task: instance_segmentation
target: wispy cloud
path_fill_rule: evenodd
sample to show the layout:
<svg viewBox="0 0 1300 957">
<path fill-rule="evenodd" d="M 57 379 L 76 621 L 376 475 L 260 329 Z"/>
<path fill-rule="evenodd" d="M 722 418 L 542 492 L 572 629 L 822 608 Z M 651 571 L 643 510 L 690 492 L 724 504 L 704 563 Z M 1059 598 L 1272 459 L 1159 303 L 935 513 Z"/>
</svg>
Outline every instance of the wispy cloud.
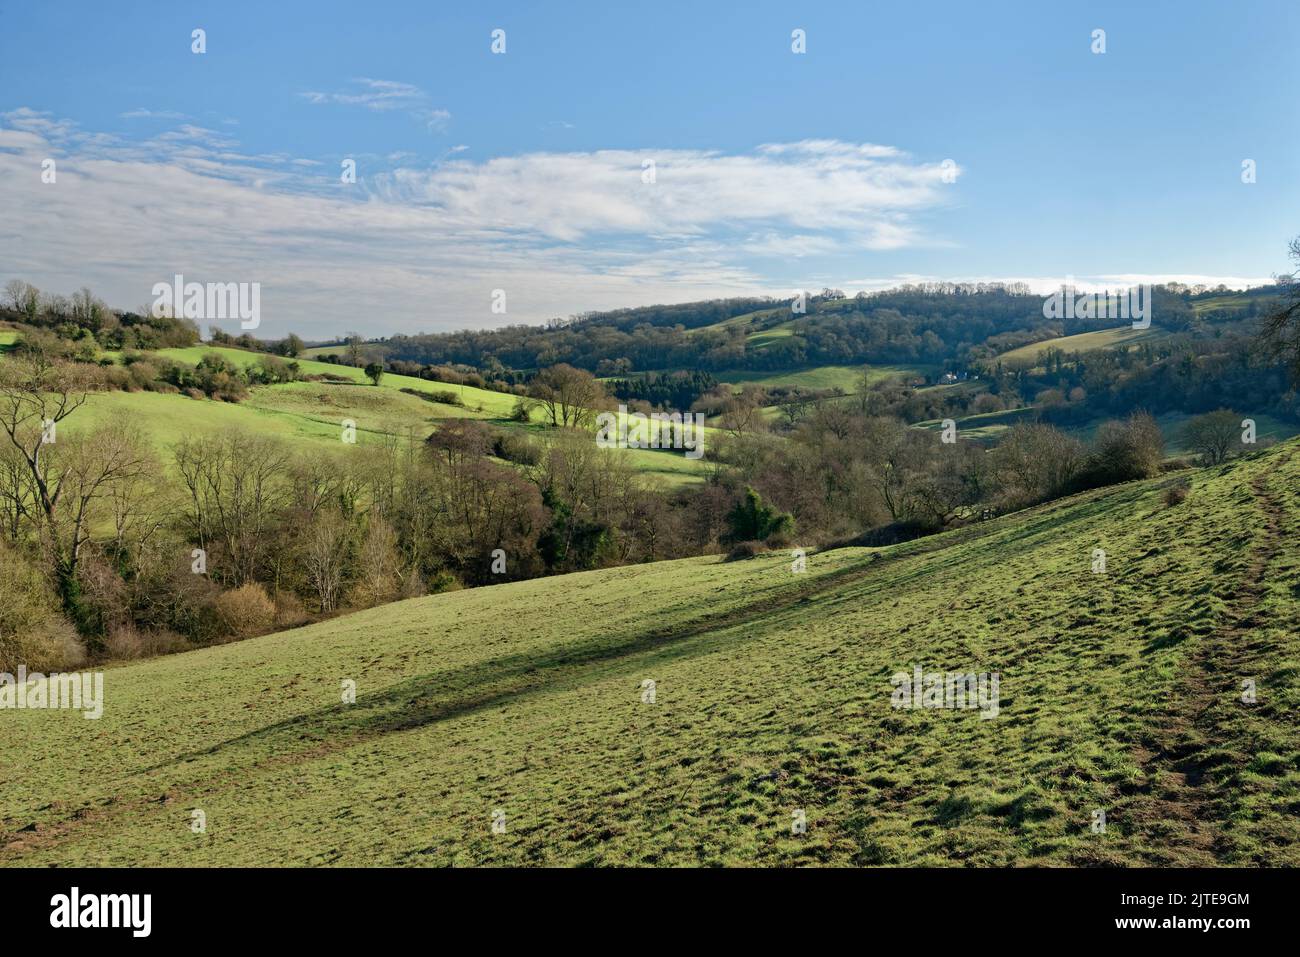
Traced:
<svg viewBox="0 0 1300 957">
<path fill-rule="evenodd" d="M 441 132 L 445 130 L 451 118 L 450 112 L 443 109 L 435 109 L 426 111 L 421 114 L 417 114 L 424 120 L 428 129 L 434 132 Z"/>
<path fill-rule="evenodd" d="M 141 141 L 88 132 L 46 114 L 16 109 L 0 129 L 0 257 L 11 274 L 60 291 L 88 283 L 111 302 L 128 307 L 147 301 L 152 284 L 180 270 L 198 280 L 261 281 L 265 334 L 328 334 L 355 325 L 357 316 L 373 316 L 371 334 L 531 321 L 598 308 L 751 293 L 787 282 L 756 270 L 762 256 L 786 258 L 931 242 L 923 219 L 951 195 L 938 164 L 918 162 L 892 147 L 822 141 L 765 145 L 746 152 L 667 150 L 538 153 L 476 161 L 449 152 L 431 168 L 416 168 L 408 154 L 393 154 L 351 186 L 339 185 L 336 159 L 243 153 L 232 136 L 188 123 Z M 40 182 L 41 158 L 59 156 L 57 184 Z M 507 290 L 508 314 L 490 313 L 492 289 Z"/>
<path fill-rule="evenodd" d="M 154 119 L 181 119 L 186 118 L 184 114 L 175 111 L 165 110 L 151 110 L 141 107 L 119 114 L 120 118 L 133 119 L 141 118 Z"/>
<path fill-rule="evenodd" d="M 367 78 L 357 78 L 352 81 L 353 90 L 339 92 L 304 91 L 300 95 L 313 103 L 360 106 L 373 111 L 386 111 L 411 108 L 422 105 L 426 99 L 426 95 L 419 87 L 405 82 Z"/>
<path fill-rule="evenodd" d="M 304 91 L 299 95 L 314 104 L 329 104 L 360 107 L 373 112 L 390 112 L 403 111 L 422 123 L 430 132 L 441 133 L 447 128 L 452 114 L 444 108 L 430 107 L 428 94 L 417 86 L 406 82 L 368 78 L 353 79 L 351 89 L 336 92 Z"/>
</svg>

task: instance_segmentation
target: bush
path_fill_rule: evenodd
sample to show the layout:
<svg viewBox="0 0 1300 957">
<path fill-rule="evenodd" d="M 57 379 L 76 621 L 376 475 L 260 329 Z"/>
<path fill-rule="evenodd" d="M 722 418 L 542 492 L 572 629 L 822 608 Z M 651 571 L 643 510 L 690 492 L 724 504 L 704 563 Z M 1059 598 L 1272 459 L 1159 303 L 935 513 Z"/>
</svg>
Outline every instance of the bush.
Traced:
<svg viewBox="0 0 1300 957">
<path fill-rule="evenodd" d="M 113 629 L 105 640 L 105 649 L 109 657 L 116 660 L 138 659 L 176 653 L 192 649 L 193 645 L 177 634 L 166 630 L 140 630 L 133 624 L 128 622 Z"/>
<path fill-rule="evenodd" d="M 768 537 L 764 544 L 771 550 L 782 550 L 795 548 L 796 546 L 793 538 L 783 532 L 777 532 Z"/>
<path fill-rule="evenodd" d="M 284 629 L 298 627 L 311 621 L 311 617 L 300 598 L 292 592 L 284 591 L 278 591 L 274 599 L 275 613 L 274 620 L 276 629 Z"/>
<path fill-rule="evenodd" d="M 1179 484 L 1166 489 L 1163 497 L 1164 501 L 1167 506 L 1175 506 L 1183 503 L 1187 498 L 1189 491 L 1189 487 L 1185 484 Z"/>
<path fill-rule="evenodd" d="M 1242 450 L 1241 416 L 1231 410 L 1220 409 L 1191 418 L 1183 428 L 1183 443 L 1198 454 L 1202 463 L 1206 465 L 1222 464 L 1233 452 Z"/>
<path fill-rule="evenodd" d="M 442 390 L 431 392 L 404 387 L 399 391 L 430 402 L 458 406 L 464 405 L 458 393 L 448 390 Z"/>
<path fill-rule="evenodd" d="M 1160 472 L 1164 449 L 1163 438 L 1154 419 L 1147 413 L 1136 413 L 1125 421 L 1106 421 L 1098 428 L 1092 451 L 1076 485 L 1081 488 L 1092 488 L 1155 476 Z"/>
<path fill-rule="evenodd" d="M 870 530 L 848 544 L 865 547 L 883 547 L 913 540 L 930 534 L 933 530 L 922 521 L 909 519 L 893 522 Z"/>
<path fill-rule="evenodd" d="M 0 630 L 0 671 L 14 673 L 21 664 L 30 670 L 46 672 L 76 667 L 84 661 L 85 653 L 71 624 L 62 616 L 57 599 L 47 580 L 36 567 L 7 545 L 0 543 Z"/>
<path fill-rule="evenodd" d="M 215 607 L 218 618 L 228 633 L 235 638 L 246 638 L 269 630 L 275 625 L 276 607 L 260 584 L 250 583 L 221 594 L 215 601 Z"/>
<path fill-rule="evenodd" d="M 534 403 L 529 398 L 521 395 L 516 401 L 513 407 L 510 417 L 511 421 L 527 423 L 531 420 L 531 411 Z"/>
<path fill-rule="evenodd" d="M 537 465 L 542 460 L 543 452 L 541 445 L 533 441 L 526 436 L 507 433 L 500 433 L 494 438 L 492 450 L 493 454 L 499 458 L 513 463 L 530 466 Z"/>
<path fill-rule="evenodd" d="M 452 572 L 445 570 L 439 570 L 425 586 L 425 594 L 436 594 L 451 591 L 460 590 L 464 587 L 462 583 Z"/>
<path fill-rule="evenodd" d="M 727 555 L 727 561 L 751 559 L 769 550 L 767 544 L 761 541 L 752 540 L 737 542 Z"/>
<path fill-rule="evenodd" d="M 770 506 L 764 504 L 756 491 L 752 488 L 747 486 L 742 500 L 735 505 L 728 517 L 732 540 L 743 542 L 750 541 L 764 541 L 776 534 L 791 536 L 794 531 L 794 516 L 779 512 Z"/>
<path fill-rule="evenodd" d="M 277 357 L 269 355 L 264 355 L 245 372 L 250 382 L 257 384 L 280 384 L 295 381 L 298 377 L 296 370 L 296 363 L 290 364 Z"/>
</svg>

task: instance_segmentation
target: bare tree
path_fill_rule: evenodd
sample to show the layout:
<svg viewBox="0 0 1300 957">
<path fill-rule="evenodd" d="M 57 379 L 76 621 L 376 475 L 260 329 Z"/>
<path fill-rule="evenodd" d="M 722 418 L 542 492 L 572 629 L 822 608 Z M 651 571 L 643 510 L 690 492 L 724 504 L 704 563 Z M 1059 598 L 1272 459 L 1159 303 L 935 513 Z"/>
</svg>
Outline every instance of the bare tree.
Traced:
<svg viewBox="0 0 1300 957">
<path fill-rule="evenodd" d="M 3 517 L 3 532 L 10 542 L 17 544 L 23 535 L 23 526 L 35 517 L 34 485 L 30 471 L 20 449 L 9 443 L 0 446 L 0 513 Z"/>
<path fill-rule="evenodd" d="M 174 455 L 190 501 L 187 516 L 193 538 L 205 549 L 215 543 L 223 549 L 228 567 L 209 568 L 220 578 L 238 585 L 253 581 L 272 545 L 274 520 L 289 496 L 288 453 L 280 441 L 231 431 L 181 442 Z"/>
<path fill-rule="evenodd" d="M 1083 444 L 1050 425 L 1035 423 L 1022 423 L 1011 427 L 991 455 L 992 465 L 1004 504 L 1011 507 L 1019 507 L 1035 503 L 1061 493 L 1082 469 L 1086 456 Z"/>
<path fill-rule="evenodd" d="M 398 593 L 402 584 L 403 572 L 396 534 L 390 525 L 377 515 L 371 515 L 368 520 L 365 534 L 359 546 L 356 592 L 361 604 L 369 606 L 392 600 Z"/>
<path fill-rule="evenodd" d="M 40 291 L 34 286 L 22 280 L 14 279 L 5 285 L 5 300 L 8 306 L 18 313 L 28 322 L 34 322 L 39 314 L 40 310 Z"/>
<path fill-rule="evenodd" d="M 27 511 L 38 516 L 38 531 L 52 563 L 62 599 L 70 610 L 76 603 L 76 571 L 82 548 L 89 536 L 95 506 L 117 483 L 132 481 L 149 468 L 151 457 L 145 444 L 135 432 L 108 426 L 75 436 L 60 435 L 57 427 L 85 402 L 91 384 L 85 372 L 75 365 L 53 362 L 40 355 L 6 361 L 0 368 L 0 428 L 17 458 L 13 464 L 27 488 Z"/>
<path fill-rule="evenodd" d="M 1214 466 L 1224 461 L 1234 447 L 1241 444 L 1241 417 L 1237 414 L 1225 408 L 1191 418 L 1183 428 L 1183 439 L 1187 447 L 1198 453 L 1205 464 Z"/>
<path fill-rule="evenodd" d="M 732 436 L 737 437 L 743 433 L 763 430 L 767 421 L 762 417 L 761 404 L 765 393 L 761 387 L 751 385 L 743 386 L 741 393 L 732 397 L 722 412 L 721 421 L 722 428 Z"/>
<path fill-rule="evenodd" d="M 588 372 L 562 363 L 539 371 L 530 384 L 529 396 L 539 403 L 552 427 L 581 428 L 591 424 L 600 405 L 606 396 L 600 382 Z"/>
<path fill-rule="evenodd" d="M 303 562 L 308 580 L 316 594 L 320 611 L 326 613 L 336 610 L 346 582 L 352 542 L 352 528 L 336 509 L 325 509 L 314 516 L 302 537 Z"/>
<path fill-rule="evenodd" d="M 1271 314 L 1264 319 L 1261 331 L 1261 342 L 1270 354 L 1285 361 L 1293 381 L 1300 385 L 1300 237 L 1296 237 L 1289 243 L 1289 257 L 1296 268 L 1295 272 L 1277 277 L 1277 284 L 1282 297 L 1281 305 Z"/>
</svg>

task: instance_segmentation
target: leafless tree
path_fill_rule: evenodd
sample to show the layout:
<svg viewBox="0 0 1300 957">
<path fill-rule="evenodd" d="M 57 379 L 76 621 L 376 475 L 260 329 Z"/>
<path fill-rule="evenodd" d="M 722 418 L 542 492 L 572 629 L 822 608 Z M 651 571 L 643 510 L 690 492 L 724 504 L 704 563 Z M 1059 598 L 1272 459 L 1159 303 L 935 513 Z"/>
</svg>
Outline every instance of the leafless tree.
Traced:
<svg viewBox="0 0 1300 957">
<path fill-rule="evenodd" d="M 350 548 L 353 530 L 344 517 L 335 509 L 324 509 L 313 517 L 303 534 L 302 551 L 307 578 L 316 595 L 320 611 L 327 613 L 337 608 L 345 586 L 350 559 Z"/>
<path fill-rule="evenodd" d="M 529 395 L 542 407 L 550 424 L 555 427 L 578 428 L 590 425 L 605 397 L 604 389 L 600 382 L 588 372 L 563 363 L 540 370 L 530 385 Z"/>
<path fill-rule="evenodd" d="M 66 605 L 74 603 L 77 564 L 90 532 L 96 506 L 117 484 L 134 480 L 149 469 L 152 457 L 145 443 L 136 432 L 109 425 L 73 435 L 59 432 L 58 426 L 85 403 L 91 383 L 82 368 L 38 355 L 8 360 L 0 368 L 0 431 L 8 439 L 16 481 L 27 486 L 28 504 L 21 507 L 37 516 L 38 532 L 53 566 L 60 593 Z"/>
<path fill-rule="evenodd" d="M 1183 438 L 1187 447 L 1198 453 L 1205 464 L 1214 465 L 1221 463 L 1228 457 L 1233 448 L 1241 446 L 1241 416 L 1225 408 L 1191 418 L 1184 427 Z"/>
<path fill-rule="evenodd" d="M 1292 273 L 1277 277 L 1277 285 L 1282 297 L 1281 303 L 1275 311 L 1264 319 L 1261 331 L 1261 341 L 1267 351 L 1286 362 L 1293 382 L 1300 386 L 1300 237 L 1296 237 L 1289 243 L 1289 257 L 1296 268 Z"/>
<path fill-rule="evenodd" d="M 40 291 L 34 286 L 22 280 L 14 279 L 5 285 L 5 300 L 7 305 L 29 322 L 34 322 L 40 311 Z"/>
<path fill-rule="evenodd" d="M 208 567 L 217 577 L 237 585 L 254 580 L 272 544 L 275 519 L 289 497 L 288 452 L 279 441 L 232 430 L 220 434 L 185 440 L 176 448 L 175 457 L 189 500 L 187 515 L 191 534 L 205 550 L 215 543 L 223 549 L 228 566 Z"/>
</svg>

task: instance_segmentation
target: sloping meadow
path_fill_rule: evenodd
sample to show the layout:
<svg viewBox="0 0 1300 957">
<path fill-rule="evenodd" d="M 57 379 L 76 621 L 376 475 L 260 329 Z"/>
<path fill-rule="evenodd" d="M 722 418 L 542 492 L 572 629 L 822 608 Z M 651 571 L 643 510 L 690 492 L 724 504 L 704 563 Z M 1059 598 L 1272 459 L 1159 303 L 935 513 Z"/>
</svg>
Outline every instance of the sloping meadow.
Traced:
<svg viewBox="0 0 1300 957">
<path fill-rule="evenodd" d="M 106 670 L 104 717 L 88 721 L 75 711 L 0 711 L 0 859 L 9 864 L 218 865 L 603 865 L 1300 864 L 1298 557 L 1284 546 L 1300 533 L 1300 455 L 1294 442 L 1220 468 L 1097 491 L 899 547 L 810 553 L 804 571 L 787 551 L 736 562 L 690 559 L 467 590 L 388 605 L 278 635 Z M 995 708 L 899 698 L 916 672 L 997 677 Z M 1191 483 L 1182 502 L 1169 489 Z"/>
</svg>

